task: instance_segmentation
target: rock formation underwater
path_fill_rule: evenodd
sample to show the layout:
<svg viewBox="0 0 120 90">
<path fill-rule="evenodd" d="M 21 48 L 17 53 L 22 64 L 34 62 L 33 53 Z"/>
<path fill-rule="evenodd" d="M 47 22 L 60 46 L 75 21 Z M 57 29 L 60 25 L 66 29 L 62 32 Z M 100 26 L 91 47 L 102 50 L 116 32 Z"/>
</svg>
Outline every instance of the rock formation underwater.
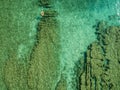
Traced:
<svg viewBox="0 0 120 90">
<path fill-rule="evenodd" d="M 120 10 L 118 7 L 120 6 L 120 0 L 105 0 L 107 1 L 101 0 L 19 0 L 21 1 L 13 0 L 1 0 L 0 3 L 0 50 L 0 90 L 120 90 L 119 82 L 120 83 L 120 49 Z"/>
</svg>

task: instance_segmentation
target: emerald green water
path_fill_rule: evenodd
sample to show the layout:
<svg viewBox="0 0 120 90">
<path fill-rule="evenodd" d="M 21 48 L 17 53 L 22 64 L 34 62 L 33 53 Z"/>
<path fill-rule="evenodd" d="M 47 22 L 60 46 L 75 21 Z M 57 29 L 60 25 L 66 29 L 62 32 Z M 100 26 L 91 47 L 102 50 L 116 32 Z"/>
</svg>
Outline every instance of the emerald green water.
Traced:
<svg viewBox="0 0 120 90">
<path fill-rule="evenodd" d="M 120 4 L 119 0 L 106 0 L 108 1 L 100 0 L 68 0 L 70 1 L 64 0 L 57 0 L 55 4 L 55 8 L 59 13 L 59 14 L 58 18 L 60 22 L 61 34 L 60 32 L 61 37 L 61 41 L 62 51 L 60 56 L 61 62 L 61 73 L 63 73 L 67 81 L 67 90 L 77 90 L 77 87 L 75 67 L 76 64 L 80 59 L 83 55 L 83 53 L 87 48 L 88 45 L 93 42 L 96 38 L 95 34 L 95 30 L 93 27 L 97 22 L 102 20 L 104 21 L 108 21 L 109 23 L 109 25 L 119 25 L 119 21 L 118 18 L 112 18 L 110 21 L 108 17 L 111 16 L 120 17 L 120 9 L 118 8 L 120 5 Z"/>
<path fill-rule="evenodd" d="M 60 71 L 66 79 L 67 83 L 67 90 L 77 90 L 76 74 L 75 69 L 76 62 L 78 62 L 83 55 L 83 53 L 87 48 L 87 46 L 91 43 L 96 40 L 95 32 L 95 28 L 92 27 L 97 24 L 97 22 L 102 20 L 104 21 L 108 21 L 110 26 L 111 25 L 119 25 L 120 23 L 120 0 L 69 0 L 54 0 L 53 3 L 53 7 L 58 13 L 57 20 L 58 18 L 60 29 L 60 43 L 61 47 L 60 60 Z M 30 55 L 32 49 L 36 40 L 35 36 L 36 36 L 37 32 L 36 30 L 36 26 L 39 20 L 38 18 L 41 17 L 40 12 L 43 8 L 38 7 L 37 2 L 37 0 L 24 0 L 20 1 L 10 0 L 12 1 L 7 0 L 3 0 L 1 1 L 0 2 L 0 21 L 1 19 L 0 26 L 0 67 L 2 67 L 3 62 L 9 58 L 9 52 L 11 56 L 14 52 L 17 56 L 17 57 L 20 61 L 20 63 L 26 62 L 26 58 L 25 57 Z M 2 90 L 6 90 L 3 82 L 0 82 L 0 87 L 4 87 Z M 1 74 L 0 78 L 2 78 Z"/>
<path fill-rule="evenodd" d="M 28 59 L 25 57 L 29 57 L 29 56 L 34 45 L 36 32 L 36 26 L 38 22 L 36 19 L 36 18 L 39 14 L 39 7 L 35 4 L 37 4 L 37 0 L 5 0 L 1 0 L 0 3 L 0 90 L 7 90 L 3 78 L 3 71 L 4 65 L 7 60 L 8 62 L 11 56 L 17 58 L 18 62 L 21 63 L 26 63 Z"/>
<path fill-rule="evenodd" d="M 36 26 L 38 21 L 36 19 L 37 15 L 39 15 L 39 8 L 36 4 L 36 1 L 34 0 L 28 1 L 30 0 L 22 1 L 13 1 L 15 0 L 9 1 L 9 0 L 7 1 L 4 0 L 0 1 L 0 7 L 1 5 L 0 11 L 1 17 L 0 17 L 2 22 L 0 22 L 1 29 L 0 30 L 1 45 L 0 46 L 2 48 L 7 48 L 1 52 L 7 55 L 7 52 L 12 51 L 16 51 L 17 53 L 18 58 L 22 58 L 26 56 L 24 55 L 27 55 L 27 53 L 30 53 L 32 47 L 35 39 L 36 31 Z M 8 51 L 4 51 L 7 49 L 8 49 Z M 0 50 L 2 50 L 1 48 Z M 4 58 L 4 55 L 3 56 Z"/>
</svg>

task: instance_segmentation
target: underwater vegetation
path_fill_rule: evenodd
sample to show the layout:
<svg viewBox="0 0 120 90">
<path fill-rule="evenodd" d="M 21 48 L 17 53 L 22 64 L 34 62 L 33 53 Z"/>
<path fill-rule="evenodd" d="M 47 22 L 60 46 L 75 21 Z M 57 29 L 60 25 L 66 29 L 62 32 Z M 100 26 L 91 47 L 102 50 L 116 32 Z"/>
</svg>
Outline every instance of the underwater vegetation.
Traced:
<svg viewBox="0 0 120 90">
<path fill-rule="evenodd" d="M 54 90 L 57 80 L 58 82 L 59 70 L 59 47 L 60 49 L 59 40 L 59 34 L 58 36 L 59 31 L 58 22 L 56 18 L 57 14 L 57 12 L 51 8 L 47 8 L 49 4 L 48 2 L 46 3 L 45 1 L 50 1 L 48 0 L 41 0 L 40 2 L 42 6 L 39 7 L 45 6 L 44 9 L 44 16 L 41 17 L 40 20 L 37 25 L 37 30 L 34 39 L 35 37 L 34 45 L 30 53 L 26 55 L 25 54 L 24 58 L 18 58 L 17 52 L 16 48 L 14 44 L 11 44 L 14 46 L 15 50 L 8 50 L 7 57 L 4 59 L 0 58 L 2 63 L 0 66 L 1 67 L 0 74 L 1 72 L 0 79 L 0 90 Z M 27 28 L 30 32 L 30 30 L 27 26 L 28 22 L 25 29 L 22 28 L 22 30 L 26 31 L 24 30 Z M 20 33 L 21 28 L 18 25 L 19 28 L 18 29 Z M 14 3 L 13 1 L 13 5 L 15 5 Z M 28 21 L 30 22 L 30 21 L 32 18 Z M 14 28 L 10 28 L 13 29 L 14 32 Z M 14 23 L 13 20 L 12 23 Z M 32 33 L 28 34 L 31 35 L 31 34 Z M 12 38 L 14 37 L 12 36 L 11 36 Z M 15 41 L 15 40 L 16 39 L 12 40 Z M 40 11 L 39 14 L 40 16 Z M 17 26 L 15 26 L 16 27 L 17 29 Z M 20 44 L 16 45 L 17 46 Z M 12 25 L 11 23 L 10 25 Z M 13 48 L 12 46 L 11 48 Z M 20 51 L 22 51 L 21 49 Z M 22 55 L 21 57 L 23 57 Z"/>
<path fill-rule="evenodd" d="M 51 0 L 38 0 L 39 5 L 45 8 L 50 8 L 51 6 Z"/>
<path fill-rule="evenodd" d="M 0 90 L 120 90 L 120 74 L 120 25 L 108 25 L 109 21 L 103 21 L 99 20 L 93 27 L 94 21 L 92 23 L 92 18 L 94 18 L 94 14 L 87 13 L 87 9 L 91 6 L 97 5 L 96 2 L 99 3 L 99 0 L 68 0 L 33 0 L 31 4 L 31 0 L 20 0 L 19 4 L 16 0 L 1 0 L 0 3 L 0 39 Z M 111 21 L 115 18 L 119 20 L 119 16 L 117 17 L 110 15 L 108 16 Z M 39 21 L 34 21 L 38 13 Z M 94 37 L 93 32 L 97 36 L 95 41 L 91 40 L 95 38 Z M 54 7 L 54 1 L 57 3 Z M 62 5 L 58 7 L 60 8 L 55 7 L 58 5 Z M 36 10 L 37 7 L 41 10 Z M 85 49 L 86 45 L 89 48 Z M 4 9 L 1 9 L 3 5 Z M 89 42 L 93 42 L 90 45 Z M 96 10 L 100 13 L 98 9 Z M 81 12 L 85 10 L 85 12 Z M 62 52 L 61 47 L 63 50 Z M 32 8 L 35 7 L 35 9 Z"/>
<path fill-rule="evenodd" d="M 55 14 L 58 13 L 51 8 L 47 8 L 50 4 L 45 0 L 41 0 L 41 6 L 45 6 L 43 7 L 46 9 L 41 11 L 45 14 L 43 14 L 39 22 L 38 21 L 37 32 L 37 41 L 35 46 L 31 55 L 31 59 L 30 60 L 28 70 L 28 89 L 31 90 L 54 90 L 56 86 L 56 82 L 57 82 L 59 78 L 58 77 L 60 73 L 59 72 L 59 47 L 60 49 L 59 42 L 59 34 L 58 36 L 59 29 L 58 22 L 56 18 L 57 15 Z"/>
<path fill-rule="evenodd" d="M 98 23 L 96 27 L 97 41 L 94 42 L 89 45 L 87 51 L 85 52 L 84 61 L 84 74 L 82 71 L 82 74 L 80 76 L 80 90 L 119 90 L 120 88 L 119 84 L 120 82 L 120 70 L 120 48 L 120 26 L 110 26 L 104 21 L 102 21 Z"/>
<path fill-rule="evenodd" d="M 41 16 L 40 20 L 37 25 L 37 30 L 34 39 L 35 37 L 34 45 L 30 53 L 24 56 L 20 55 L 23 58 L 18 58 L 18 54 L 17 52 L 19 48 L 18 47 L 19 44 L 24 41 L 18 39 L 19 42 L 18 42 L 16 46 L 16 42 L 9 45 L 14 46 L 10 48 L 14 49 L 16 50 L 8 50 L 7 54 L 5 59 L 0 58 L 1 61 L 0 70 L 1 75 L 0 76 L 1 81 L 0 82 L 0 89 L 3 90 L 56 90 L 63 90 L 63 88 L 66 90 L 67 88 L 66 81 L 65 77 L 62 76 L 59 68 L 60 68 L 59 51 L 60 47 L 59 42 L 60 44 L 59 37 L 59 28 L 58 21 L 55 17 L 59 14 L 51 7 L 46 7 L 46 4 L 41 4 L 41 6 L 39 6 L 43 8 L 43 10 L 44 14 L 45 15 Z M 20 20 L 17 20 L 18 16 L 15 21 L 19 21 L 18 23 L 17 24 L 14 20 L 15 14 L 12 15 L 14 16 L 6 20 L 8 20 L 10 19 L 12 23 L 10 24 L 11 28 L 5 28 L 7 34 L 8 29 L 11 33 L 12 31 L 14 34 L 9 33 L 11 38 L 15 41 L 17 37 L 24 37 L 15 33 L 14 32 L 15 29 L 17 31 L 15 32 L 20 32 L 22 28 L 22 32 L 27 30 L 30 31 L 32 27 L 27 27 L 27 24 L 30 24 L 32 19 L 31 17 L 29 21 L 24 23 L 23 22 L 19 23 L 22 19 L 21 18 L 24 18 L 21 16 L 20 18 Z M 20 45 L 20 52 L 23 53 L 26 48 L 22 48 L 24 47 L 24 45 Z M 20 6 L 21 13 L 16 13 L 18 14 L 16 15 L 22 15 L 22 12 L 23 12 L 24 12 L 24 8 L 23 11 L 22 10 Z M 27 18 L 30 18 L 27 16 L 31 15 L 32 17 L 31 13 L 26 14 L 28 15 L 25 14 Z M 13 1 L 12 3 L 10 2 L 8 2 L 10 3 L 14 5 L 17 4 Z M 16 12 L 11 9 L 10 12 L 11 13 Z M 13 38 L 13 35 L 16 36 L 16 35 L 18 36 Z M 4 53 L 0 55 L 6 56 L 4 54 Z M 8 42 L 4 43 L 7 45 Z M 4 49 L 2 46 L 0 47 L 3 49 Z M 5 33 L 4 31 L 4 34 L 2 33 L 4 36 Z M 7 46 L 4 48 L 7 49 Z M 4 39 L 5 37 L 3 39 L 3 41 L 5 41 Z M 26 18 L 25 21 L 27 21 Z M 19 25 L 20 23 L 21 27 Z M 31 35 L 31 34 L 32 33 L 28 34 Z M 23 38 L 27 39 L 26 38 L 26 37 Z M 22 5 L 23 7 L 23 2 Z M 24 40 L 27 41 L 29 40 Z M 14 29 L 13 27 L 14 25 Z"/>
</svg>

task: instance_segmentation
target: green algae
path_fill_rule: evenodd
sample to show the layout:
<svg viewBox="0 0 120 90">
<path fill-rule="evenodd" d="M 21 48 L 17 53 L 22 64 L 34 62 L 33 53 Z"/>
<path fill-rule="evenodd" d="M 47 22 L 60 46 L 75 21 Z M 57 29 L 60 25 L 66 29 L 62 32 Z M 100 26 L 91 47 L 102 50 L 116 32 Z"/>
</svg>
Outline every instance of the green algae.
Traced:
<svg viewBox="0 0 120 90">
<path fill-rule="evenodd" d="M 0 2 L 0 21 L 1 19 L 0 26 L 0 74 L 0 90 L 26 90 L 28 89 L 27 78 L 27 68 L 28 62 L 30 58 L 31 48 L 32 50 L 35 41 L 35 37 L 34 35 L 36 34 L 35 23 L 37 23 L 36 19 L 35 21 L 37 15 L 39 15 L 38 12 L 38 6 L 32 4 L 37 2 L 35 0 L 31 1 L 27 1 L 21 0 L 23 1 L 9 0 L 3 0 L 1 1 Z"/>
<path fill-rule="evenodd" d="M 82 90 L 115 90 L 119 90 L 120 86 L 119 88 L 119 72 L 120 74 L 119 69 L 120 69 L 119 64 L 119 59 L 120 55 L 119 50 L 120 39 L 119 41 L 120 27 L 118 26 L 110 26 L 106 24 L 102 21 L 97 25 L 96 30 L 97 38 L 98 38 L 96 42 L 95 42 L 90 45 L 89 45 L 88 49 L 85 54 L 85 61 L 87 61 L 83 64 L 85 65 L 84 73 L 80 76 L 82 84 L 80 86 Z"/>
<path fill-rule="evenodd" d="M 7 90 L 28 90 L 27 81 L 26 76 L 27 78 L 27 71 L 26 73 L 27 69 L 26 65 L 22 64 L 19 64 L 17 60 L 16 58 L 15 60 L 15 54 L 13 57 L 9 57 L 9 61 L 8 59 L 4 64 L 3 71 L 3 75 L 2 73 L 3 77 L 3 80 L 5 84 Z"/>
<path fill-rule="evenodd" d="M 28 75 L 28 86 L 30 90 L 37 90 L 35 89 L 42 90 L 54 90 L 56 86 L 56 82 L 58 81 L 58 77 L 60 73 L 59 70 L 59 51 L 60 47 L 59 42 L 59 29 L 58 22 L 55 16 L 56 12 L 51 8 L 51 10 L 47 10 L 43 11 L 44 13 L 44 17 L 43 15 L 39 22 L 37 28 L 38 29 L 37 36 L 37 43 L 35 47 L 34 46 L 34 51 L 32 52 L 31 57 L 29 64 Z"/>
<path fill-rule="evenodd" d="M 1 90 L 37 90 L 35 89 L 42 90 L 54 90 L 56 83 L 58 79 L 59 71 L 59 54 L 58 56 L 60 46 L 59 43 L 59 28 L 57 18 L 56 20 L 57 13 L 55 10 L 51 9 L 47 10 L 47 9 L 43 12 L 45 12 L 45 16 L 41 18 L 36 29 L 39 29 L 35 30 L 35 23 L 38 21 L 34 21 L 34 20 L 39 12 L 40 16 L 40 12 L 36 11 L 38 7 L 36 5 L 34 9 L 32 9 L 30 5 L 34 3 L 35 5 L 36 1 L 32 2 L 19 2 L 19 3 L 13 0 L 12 3 L 9 1 L 1 1 L 1 3 L 6 4 L 1 8 L 4 9 L 0 11 L 1 15 L 0 16 L 1 19 L 4 24 L 1 23 L 0 26 L 2 28 L 0 31 L 0 36 L 1 40 L 0 51 L 1 52 L 0 57 L 1 62 L 0 66 L 1 68 L 0 72 L 2 73 L 0 76 L 1 81 L 0 82 L 0 86 Z M 47 3 L 42 0 L 41 3 L 47 6 L 44 8 L 48 8 L 48 2 Z M 4 16 L 6 13 L 10 15 L 8 16 L 9 15 Z M 27 12 L 24 12 L 26 9 L 27 8 Z M 28 5 L 26 7 L 26 4 L 30 4 Z M 37 34 L 36 35 L 36 30 L 37 32 Z M 18 5 L 19 7 L 16 6 Z"/>
<path fill-rule="evenodd" d="M 51 9 L 47 10 L 44 10 L 44 16 L 42 17 L 54 17 L 58 15 L 58 13 L 54 10 L 49 10 Z"/>
<path fill-rule="evenodd" d="M 38 33 L 38 42 L 36 47 L 35 47 L 33 52 L 32 53 L 32 57 L 29 64 L 30 64 L 28 71 L 28 84 L 31 90 L 36 90 L 34 89 L 43 90 L 54 90 L 54 89 L 56 85 L 57 79 L 58 81 L 59 71 L 59 47 L 60 49 L 59 42 L 59 37 L 58 32 L 59 28 L 56 22 L 57 22 L 55 18 L 51 17 L 42 17 L 42 18 L 38 25 L 39 32 Z"/>
<path fill-rule="evenodd" d="M 60 79 L 57 83 L 55 90 L 67 90 L 67 83 L 65 78 L 62 74 L 60 78 Z"/>
<path fill-rule="evenodd" d="M 38 1 L 40 6 L 47 8 L 50 8 L 51 6 L 51 0 L 40 0 Z"/>
<path fill-rule="evenodd" d="M 90 45 L 85 55 L 85 59 L 80 59 L 81 63 L 77 62 L 79 58 L 77 57 L 81 57 L 86 48 L 89 43 L 93 41 L 95 37 L 93 33 L 95 29 L 91 28 L 94 22 L 88 18 L 93 19 L 92 13 L 90 17 L 89 13 L 82 14 L 82 11 L 88 9 L 91 4 L 90 1 L 94 2 L 92 5 L 97 5 L 94 3 L 100 0 L 89 0 L 88 4 L 86 0 L 82 1 L 82 0 L 78 2 L 78 0 L 72 1 L 68 1 L 60 0 L 62 7 L 63 8 L 53 7 L 52 0 L 39 0 L 40 9 L 44 12 L 44 16 L 40 16 L 40 21 L 38 22 L 37 31 L 34 26 L 37 21 L 34 21 L 36 15 L 36 10 L 29 8 L 31 4 L 29 2 L 25 3 L 21 1 L 18 3 L 13 0 L 9 0 L 9 2 L 1 1 L 5 6 L 3 10 L 0 11 L 0 17 L 3 23 L 8 22 L 7 24 L 0 24 L 1 31 L 0 32 L 1 43 L 0 44 L 0 66 L 1 68 L 0 73 L 2 73 L 0 76 L 1 81 L 0 82 L 0 87 L 4 90 L 69 90 L 73 89 L 78 90 L 97 90 L 102 89 L 115 90 L 119 89 L 118 83 L 120 82 L 117 76 L 119 74 L 119 67 L 116 67 L 120 64 L 119 52 L 120 54 L 119 45 L 119 27 L 115 26 L 108 27 L 104 21 L 98 23 L 96 32 L 98 40 Z M 61 49 L 60 43 L 62 43 L 63 52 L 61 53 L 59 49 Z M 62 59 L 59 58 L 59 54 L 61 54 Z M 99 18 L 99 16 L 95 16 L 95 18 Z M 37 2 L 34 2 L 35 7 Z M 41 13 L 37 11 L 38 15 Z M 6 16 L 3 15 L 7 12 Z M 116 77 L 115 75 L 111 74 L 116 73 Z M 2 5 L 0 2 L 0 8 Z M 19 7 L 21 9 L 15 9 Z M 107 13 L 103 13 L 104 16 Z M 29 37 L 31 41 L 29 43 Z M 75 68 L 81 68 L 79 70 Z M 115 77 L 115 79 L 109 80 Z M 73 80 L 70 82 L 67 80 Z M 116 84 L 117 88 L 114 88 Z M 73 88 L 67 88 L 71 86 Z M 38 6 L 34 8 L 39 8 Z M 62 64 L 64 66 L 61 68 Z M 58 26 L 61 24 L 61 27 Z M 33 43 L 30 45 L 28 44 Z M 7 33 L 7 35 L 4 34 Z"/>
</svg>

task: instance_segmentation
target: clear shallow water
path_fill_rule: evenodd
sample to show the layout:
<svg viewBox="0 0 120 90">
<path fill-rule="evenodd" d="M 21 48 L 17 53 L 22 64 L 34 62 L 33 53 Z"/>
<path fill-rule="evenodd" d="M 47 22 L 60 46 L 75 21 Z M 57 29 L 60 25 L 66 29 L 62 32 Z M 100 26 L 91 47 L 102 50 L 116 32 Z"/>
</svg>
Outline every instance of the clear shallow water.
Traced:
<svg viewBox="0 0 120 90">
<path fill-rule="evenodd" d="M 28 1 L 30 0 L 16 1 L 13 0 L 12 2 L 3 0 L 3 1 L 0 2 L 0 16 L 1 20 L 0 27 L 1 27 L 0 32 L 1 35 L 0 36 L 1 40 L 0 45 L 1 48 L 7 48 L 5 49 L 0 49 L 0 52 L 4 54 L 5 55 L 1 55 L 1 58 L 5 59 L 9 58 L 7 56 L 9 52 L 15 52 L 17 57 L 17 58 L 22 59 L 26 57 L 30 53 L 35 41 L 36 31 L 36 26 L 38 22 L 36 18 L 40 11 L 38 6 L 36 4 L 37 0 L 36 1 L 34 0 Z M 5 57 L 6 55 L 6 58 L 3 57 Z"/>
<path fill-rule="evenodd" d="M 86 50 L 88 45 L 93 42 L 96 38 L 95 33 L 95 29 L 92 27 L 97 24 L 98 21 L 107 21 L 109 25 L 119 25 L 120 12 L 119 5 L 120 7 L 120 0 L 81 0 L 68 0 L 70 1 L 62 0 L 57 0 L 55 3 L 55 9 L 57 10 L 59 14 L 58 19 L 60 22 L 61 34 L 60 32 L 61 37 L 61 41 L 62 51 L 60 56 L 61 62 L 61 71 L 64 75 L 67 81 L 67 90 L 77 90 L 76 85 L 77 84 L 75 81 L 76 77 L 74 69 L 75 65 L 75 64 L 80 58 L 83 54 L 82 53 Z M 112 19 L 108 18 L 111 17 L 112 17 Z M 74 83 L 74 87 L 73 85 Z"/>
<path fill-rule="evenodd" d="M 108 21 L 110 25 L 119 25 L 120 13 L 120 0 L 68 0 L 55 0 L 54 3 L 54 8 L 59 14 L 57 18 L 59 21 L 60 28 L 61 44 L 62 49 L 60 55 L 60 70 L 63 74 L 66 79 L 67 83 L 67 90 L 76 90 L 76 85 L 77 83 L 75 81 L 76 77 L 75 72 L 75 64 L 83 55 L 82 53 L 86 50 L 88 45 L 93 42 L 96 38 L 95 33 L 94 35 L 95 30 L 92 25 L 96 25 L 96 23 L 100 20 Z M 0 30 L 1 35 L 0 37 L 2 38 L 1 41 L 2 45 L 1 45 L 0 49 L 2 53 L 0 57 L 1 57 L 1 63 L 2 61 L 2 57 L 5 61 L 5 59 L 9 58 L 7 57 L 10 46 L 12 46 L 11 48 L 10 51 L 14 51 L 14 50 L 17 52 L 17 56 L 18 58 L 22 58 L 30 53 L 30 52 L 33 47 L 36 34 L 36 25 L 38 22 L 37 17 L 40 17 L 39 12 L 43 9 L 39 7 L 35 7 L 38 5 L 34 4 L 38 1 L 34 2 L 29 0 L 22 1 L 24 2 L 10 2 L 8 4 L 5 0 L 4 5 L 6 9 L 0 11 L 0 14 L 5 18 L 4 22 L 9 22 L 7 27 L 3 25 L 1 31 Z M 7 8 L 11 9 L 8 12 Z M 4 59 L 2 55 L 6 57 Z M 111 18 L 107 17 L 110 16 Z M 1 7 L 3 3 L 0 6 Z M 11 16 L 11 18 L 8 17 Z M 9 33 L 6 32 L 10 31 L 9 32 Z M 11 49 L 15 49 L 13 50 L 11 50 Z M 5 14 L 6 16 L 3 15 Z M 11 27 L 14 26 L 16 27 Z"/>
</svg>

